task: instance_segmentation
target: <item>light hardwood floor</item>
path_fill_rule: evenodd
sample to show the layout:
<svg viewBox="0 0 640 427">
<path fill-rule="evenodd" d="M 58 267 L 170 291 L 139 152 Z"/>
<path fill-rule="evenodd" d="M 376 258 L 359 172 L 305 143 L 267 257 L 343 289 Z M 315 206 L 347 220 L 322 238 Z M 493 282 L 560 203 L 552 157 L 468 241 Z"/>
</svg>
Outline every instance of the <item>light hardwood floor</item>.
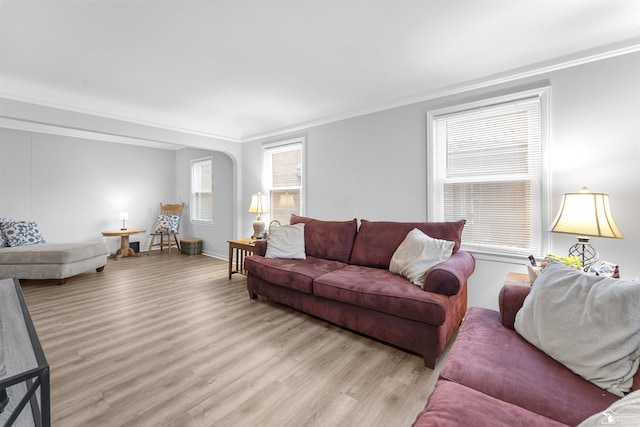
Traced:
<svg viewBox="0 0 640 427">
<path fill-rule="evenodd" d="M 54 426 L 409 426 L 423 407 L 437 380 L 436 372 L 425 367 L 421 358 L 264 299 L 250 300 L 246 288 L 246 278 L 238 274 L 228 281 L 226 262 L 203 256 L 170 255 L 166 253 L 109 261 L 103 273 L 90 272 L 71 278 L 63 287 L 47 281 L 27 281 L 21 287 L 51 368 L 52 421 Z"/>
</svg>

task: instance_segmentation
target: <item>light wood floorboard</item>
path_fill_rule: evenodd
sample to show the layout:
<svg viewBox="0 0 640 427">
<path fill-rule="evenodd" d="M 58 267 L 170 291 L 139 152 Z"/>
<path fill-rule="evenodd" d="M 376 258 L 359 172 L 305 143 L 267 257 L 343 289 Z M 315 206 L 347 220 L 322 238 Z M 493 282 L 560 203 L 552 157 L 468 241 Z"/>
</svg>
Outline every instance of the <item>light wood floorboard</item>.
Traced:
<svg viewBox="0 0 640 427">
<path fill-rule="evenodd" d="M 50 281 L 23 281 L 23 292 L 51 368 L 52 421 L 55 426 L 410 426 L 423 407 L 437 380 L 436 372 L 425 367 L 420 357 L 370 339 L 262 298 L 251 300 L 246 290 L 246 278 L 238 274 L 227 280 L 227 262 L 204 256 L 169 255 L 155 250 L 150 256 L 110 260 L 103 273 L 90 272 L 71 278 L 62 287 Z"/>
</svg>

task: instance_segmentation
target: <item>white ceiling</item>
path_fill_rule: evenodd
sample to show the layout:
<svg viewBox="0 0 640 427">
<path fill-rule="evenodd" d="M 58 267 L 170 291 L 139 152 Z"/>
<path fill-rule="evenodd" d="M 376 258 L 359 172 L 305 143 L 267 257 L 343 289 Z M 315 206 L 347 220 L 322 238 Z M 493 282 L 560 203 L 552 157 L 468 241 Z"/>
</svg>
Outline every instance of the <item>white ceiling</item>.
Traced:
<svg viewBox="0 0 640 427">
<path fill-rule="evenodd" d="M 425 0 L 421 1 L 361 0 L 258 1 L 28 0 L 0 0 L 0 93 L 2 97 L 241 141 L 289 129 L 413 102 L 496 77 L 614 49 L 640 50 L 640 0 Z"/>
</svg>

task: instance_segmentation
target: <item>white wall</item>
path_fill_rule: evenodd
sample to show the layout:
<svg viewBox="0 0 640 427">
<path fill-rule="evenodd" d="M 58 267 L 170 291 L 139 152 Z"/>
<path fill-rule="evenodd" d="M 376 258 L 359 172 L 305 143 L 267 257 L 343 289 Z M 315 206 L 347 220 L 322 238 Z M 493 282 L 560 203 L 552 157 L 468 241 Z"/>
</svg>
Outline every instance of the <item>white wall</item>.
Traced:
<svg viewBox="0 0 640 427">
<path fill-rule="evenodd" d="M 635 218 L 640 206 L 640 53 L 634 53 L 503 84 L 306 129 L 302 133 L 307 137 L 306 168 L 307 185 L 306 190 L 307 215 L 319 219 L 343 220 L 355 217 L 376 220 L 423 221 L 427 218 L 426 164 L 426 113 L 431 110 L 543 84 L 551 84 L 551 144 L 552 216 L 557 211 L 562 193 L 576 191 L 585 185 L 598 192 L 608 192 L 611 196 L 611 206 L 616 223 L 625 236 L 625 240 L 591 239 L 604 259 L 619 263 L 623 278 L 640 277 L 640 264 L 636 260 L 640 250 L 640 226 Z M 497 295 L 508 271 L 526 272 L 525 260 L 491 259 L 477 255 L 477 268 L 469 283 L 469 305 L 497 308 Z M 242 144 L 244 189 L 260 188 L 260 147 L 264 143 L 292 137 L 289 133 L 281 137 Z M 563 255 L 575 241 L 575 236 L 553 234 L 551 251 Z M 244 215 L 242 229 L 249 230 L 252 217 Z M 250 191 L 243 191 L 241 206 L 249 204 Z"/>
<path fill-rule="evenodd" d="M 118 217 L 120 211 L 128 211 L 130 219 L 127 223 L 127 228 L 145 228 L 149 231 L 154 224 L 160 201 L 172 201 L 175 196 L 175 155 L 174 151 L 7 129 L 0 129 L 0 215 L 23 220 L 36 220 L 46 241 L 53 242 L 98 241 L 103 239 L 101 231 L 122 228 Z M 141 241 L 141 249 L 147 249 L 149 235 L 132 235 L 130 241 Z M 110 247 L 114 252 L 119 246 L 119 238 L 106 238 Z"/>
<path fill-rule="evenodd" d="M 53 241 L 79 241 L 100 239 L 102 230 L 121 227 L 117 219 L 120 210 L 127 210 L 130 215 L 129 226 L 151 229 L 154 225 L 160 202 L 185 201 L 188 210 L 189 196 L 188 187 L 185 194 L 184 180 L 189 178 L 189 166 L 179 148 L 187 145 L 189 150 L 202 149 L 214 155 L 214 186 L 217 223 L 215 232 L 183 228 L 182 238 L 187 233 L 207 240 L 205 247 L 208 253 L 226 256 L 226 240 L 238 234 L 237 210 L 239 181 L 238 176 L 241 148 L 237 142 L 224 140 L 84 113 L 0 98 L 0 215 L 38 219 L 47 239 Z M 147 250 L 149 235 L 131 236 L 132 241 L 141 240 L 141 250 Z M 109 244 L 116 249 L 119 239 L 109 237 Z"/>
<path fill-rule="evenodd" d="M 623 240 L 599 238 L 592 238 L 592 244 L 600 253 L 602 259 L 618 263 L 624 278 L 640 278 L 640 264 L 637 259 L 640 254 L 640 224 L 637 219 L 640 206 L 640 52 L 554 73 L 552 101 L 552 131 L 553 141 L 552 164 L 552 176 L 554 187 L 553 208 L 554 214 L 559 207 L 562 193 L 576 190 L 585 185 L 592 191 L 609 193 L 612 213 L 616 223 L 624 236 Z M 558 251 L 567 248 L 576 242 L 575 236 L 552 233 L 553 245 Z"/>
<path fill-rule="evenodd" d="M 203 253 L 221 258 L 228 258 L 228 246 L 227 241 L 236 237 L 237 223 L 237 213 L 233 201 L 237 193 L 236 189 L 237 185 L 234 178 L 236 166 L 232 158 L 223 153 L 199 149 L 186 148 L 177 151 L 175 165 L 177 198 L 187 204 L 181 228 L 181 236 L 186 237 L 197 237 L 203 239 Z M 207 156 L 213 156 L 214 208 L 214 220 L 212 225 L 206 225 L 192 224 L 189 219 L 190 215 L 189 205 L 190 193 L 190 160 Z"/>
<path fill-rule="evenodd" d="M 168 150 L 0 128 L 0 216 L 36 221 L 48 242 L 107 241 L 113 252 L 119 247 L 119 238 L 104 238 L 100 232 L 120 228 L 119 212 L 128 211 L 130 219 L 126 224 L 128 228 L 146 228 L 148 233 L 131 236 L 130 241 L 138 241 L 143 251 L 147 250 L 150 239 L 149 233 L 154 227 L 160 203 L 185 203 L 185 214 L 182 220 L 180 237 L 198 237 L 203 239 L 204 251 L 208 254 L 224 258 L 228 255 L 227 240 L 236 236 L 237 216 L 235 204 L 237 183 L 237 167 L 231 157 L 221 152 L 191 148 Z M 211 155 L 214 160 L 214 226 L 197 226 L 189 223 L 190 159 Z"/>
</svg>

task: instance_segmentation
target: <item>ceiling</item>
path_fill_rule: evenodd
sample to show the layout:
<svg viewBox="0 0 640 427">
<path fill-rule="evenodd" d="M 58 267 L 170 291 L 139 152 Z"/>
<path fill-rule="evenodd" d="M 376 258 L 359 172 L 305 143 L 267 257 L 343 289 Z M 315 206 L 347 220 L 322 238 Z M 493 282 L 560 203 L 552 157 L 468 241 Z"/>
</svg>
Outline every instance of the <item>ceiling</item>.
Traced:
<svg viewBox="0 0 640 427">
<path fill-rule="evenodd" d="M 484 81 L 608 51 L 640 50 L 640 0 L 395 0 L 202 1 L 184 0 L 159 1 L 137 0 L 0 0 L 0 97 L 191 132 L 234 141 L 244 141 L 271 134 L 418 101 Z"/>
</svg>

